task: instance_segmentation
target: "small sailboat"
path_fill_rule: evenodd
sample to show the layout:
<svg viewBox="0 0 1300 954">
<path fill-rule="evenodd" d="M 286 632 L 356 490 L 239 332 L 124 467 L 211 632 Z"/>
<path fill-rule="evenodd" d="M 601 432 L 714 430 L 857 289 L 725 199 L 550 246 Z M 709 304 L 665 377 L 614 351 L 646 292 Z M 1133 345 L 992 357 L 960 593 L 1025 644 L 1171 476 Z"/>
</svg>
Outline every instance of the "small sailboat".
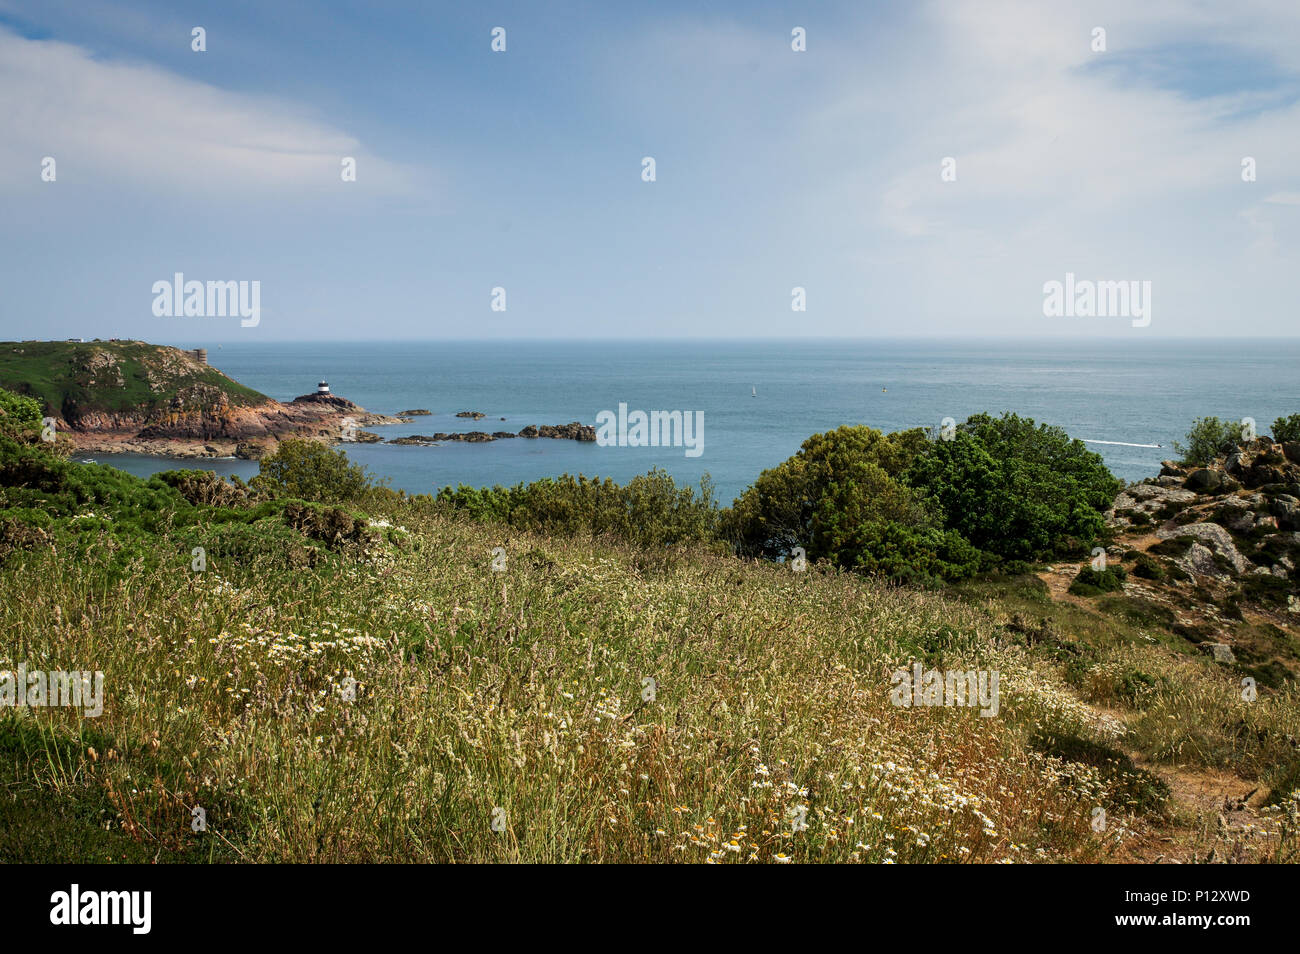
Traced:
<svg viewBox="0 0 1300 954">
<path fill-rule="evenodd" d="M 886 387 L 882 387 L 882 393 L 888 392 Z"/>
<path fill-rule="evenodd" d="M 752 387 L 751 390 L 751 395 L 756 398 L 756 387 Z"/>
</svg>

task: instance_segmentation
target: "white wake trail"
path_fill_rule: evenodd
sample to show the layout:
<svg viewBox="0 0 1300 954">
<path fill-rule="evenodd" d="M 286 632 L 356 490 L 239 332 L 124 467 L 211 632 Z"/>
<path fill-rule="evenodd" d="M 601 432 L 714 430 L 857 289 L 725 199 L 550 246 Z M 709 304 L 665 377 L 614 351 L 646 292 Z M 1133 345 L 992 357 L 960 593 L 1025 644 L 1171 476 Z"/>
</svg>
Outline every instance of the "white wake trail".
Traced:
<svg viewBox="0 0 1300 954">
<path fill-rule="evenodd" d="M 1086 439 L 1082 439 L 1086 443 L 1090 443 L 1107 445 L 1122 446 L 1141 448 L 1160 448 L 1164 445 L 1157 443 L 1136 443 L 1113 441 Z"/>
</svg>

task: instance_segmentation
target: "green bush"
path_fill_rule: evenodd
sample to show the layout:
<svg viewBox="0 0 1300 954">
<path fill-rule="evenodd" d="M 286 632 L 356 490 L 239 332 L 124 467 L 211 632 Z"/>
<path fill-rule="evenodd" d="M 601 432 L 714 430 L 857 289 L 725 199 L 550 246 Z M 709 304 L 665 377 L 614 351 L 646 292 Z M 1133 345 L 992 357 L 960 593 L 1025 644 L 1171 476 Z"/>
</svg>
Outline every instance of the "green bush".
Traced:
<svg viewBox="0 0 1300 954">
<path fill-rule="evenodd" d="M 41 406 L 39 402 L 32 398 L 16 394 L 0 387 L 0 432 L 15 436 L 22 435 L 30 431 L 40 429 L 42 420 Z"/>
<path fill-rule="evenodd" d="M 1195 466 L 1204 466 L 1223 454 L 1231 453 L 1238 445 L 1241 435 L 1240 425 L 1231 421 L 1225 421 L 1213 416 L 1198 418 L 1186 435 L 1186 445 L 1178 441 L 1173 442 L 1174 449 L 1179 453 L 1184 464 Z"/>
<path fill-rule="evenodd" d="M 1300 414 L 1291 414 L 1293 415 L 1276 419 L 1272 426 L 1272 436 L 1278 443 L 1300 442 Z"/>
<path fill-rule="evenodd" d="M 1107 532 L 1104 515 L 1123 485 L 1106 469 L 1102 458 L 1060 429 L 1011 414 L 997 418 L 980 413 L 959 426 L 953 439 L 931 442 L 903 476 L 904 481 L 937 504 L 945 527 L 958 533 L 976 547 L 1005 559 L 1036 560 L 1090 548 Z"/>
<path fill-rule="evenodd" d="M 928 586 L 969 578 L 988 566 L 981 553 L 957 533 L 933 527 L 920 529 L 878 521 L 859 523 L 852 532 L 837 539 L 837 548 L 826 554 L 827 559 L 859 572 L 879 575 L 898 583 Z"/>
<path fill-rule="evenodd" d="M 1103 593 L 1123 590 L 1123 584 L 1127 577 L 1126 571 L 1120 566 L 1112 565 L 1103 570 L 1099 571 L 1090 566 L 1083 567 L 1069 586 L 1069 592 L 1080 596 L 1095 596 Z"/>
<path fill-rule="evenodd" d="M 657 468 L 621 486 L 612 480 L 565 475 L 510 487 L 474 488 L 463 486 L 442 489 L 436 499 L 441 505 L 479 519 L 499 521 L 519 528 L 569 535 L 609 536 L 646 546 L 668 546 L 712 538 L 719 515 L 707 474 L 698 488 L 677 486 L 671 475 Z"/>
<path fill-rule="evenodd" d="M 722 516 L 719 533 L 743 555 L 776 558 L 787 555 L 796 547 L 802 547 L 810 560 L 828 559 L 845 568 L 878 568 L 883 564 L 899 567 L 904 554 L 918 555 L 927 544 L 940 544 L 943 536 L 928 536 L 929 530 L 942 530 L 922 499 L 897 478 L 924 448 L 926 441 L 920 430 L 885 435 L 869 427 L 844 427 L 808 438 L 797 454 L 761 475 Z"/>
<path fill-rule="evenodd" d="M 1135 558 L 1135 562 L 1132 572 L 1134 576 L 1158 582 L 1163 582 L 1167 576 L 1164 566 L 1156 559 L 1146 553 L 1138 553 Z"/>
<path fill-rule="evenodd" d="M 289 497 L 315 502 L 338 504 L 363 500 L 374 485 L 366 469 L 349 461 L 345 453 L 315 441 L 292 439 L 282 442 L 274 453 L 263 458 L 259 465 L 259 473 L 250 483 L 255 490 L 277 497 Z"/>
</svg>

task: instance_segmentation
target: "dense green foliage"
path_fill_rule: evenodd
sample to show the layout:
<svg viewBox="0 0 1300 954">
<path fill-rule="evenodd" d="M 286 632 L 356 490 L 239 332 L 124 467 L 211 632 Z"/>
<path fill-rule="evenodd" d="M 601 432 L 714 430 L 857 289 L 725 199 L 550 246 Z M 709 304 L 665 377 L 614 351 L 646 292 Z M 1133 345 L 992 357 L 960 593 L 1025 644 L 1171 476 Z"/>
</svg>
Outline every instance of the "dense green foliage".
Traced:
<svg viewBox="0 0 1300 954">
<path fill-rule="evenodd" d="M 498 520 L 518 528 L 570 535 L 611 536 L 651 547 L 705 540 L 712 536 L 718 516 L 710 482 L 706 476 L 697 492 L 690 486 L 678 487 L 671 476 L 658 468 L 621 486 L 607 478 L 603 480 L 566 475 L 511 487 L 474 488 L 470 487 L 444 488 L 436 498 L 439 504 L 480 519 Z"/>
<path fill-rule="evenodd" d="M 743 554 L 776 558 L 802 546 L 810 559 L 824 559 L 846 568 L 879 573 L 900 581 L 957 580 L 1002 562 L 1043 558 L 1088 547 L 1105 533 L 1104 515 L 1120 486 L 1098 457 L 1057 429 L 1012 415 L 976 415 L 955 430 L 950 439 L 930 441 L 919 429 L 886 435 L 867 427 L 845 427 L 809 438 L 794 457 L 761 475 L 722 519 L 722 533 Z"/>
<path fill-rule="evenodd" d="M 1273 422 L 1272 429 L 1272 435 L 1275 441 L 1284 443 L 1295 442 L 1300 442 L 1300 414 L 1293 414 L 1286 417 L 1280 417 Z"/>
<path fill-rule="evenodd" d="M 1120 566 L 1111 565 L 1102 570 L 1095 569 L 1091 566 L 1082 567 L 1069 587 L 1069 592 L 1083 596 L 1093 596 L 1108 592 L 1122 591 L 1127 572 Z"/>
<path fill-rule="evenodd" d="M 1059 429 L 1008 413 L 999 418 L 979 413 L 957 427 L 952 439 L 935 441 L 926 453 L 919 456 L 903 479 L 937 505 L 945 528 L 958 532 L 975 547 L 1004 559 L 1023 560 L 1042 559 L 1091 547 L 1105 532 L 1104 514 L 1123 485 L 1107 470 L 1101 457 Z"/>
<path fill-rule="evenodd" d="M 1239 424 L 1210 416 L 1196 419 L 1186 436 L 1186 445 L 1178 441 L 1173 441 L 1173 447 L 1181 456 L 1182 462 L 1188 465 L 1202 466 L 1209 463 L 1222 454 L 1230 453 L 1236 448 L 1241 437 L 1241 428 Z"/>
<path fill-rule="evenodd" d="M 909 529 L 927 529 L 931 520 L 910 489 L 896 479 L 925 443 L 919 431 L 885 435 L 868 427 L 844 427 L 808 438 L 797 454 L 776 467 L 763 472 L 724 518 L 723 531 L 742 554 L 772 558 L 788 555 L 795 546 L 802 546 L 810 559 L 832 558 L 845 565 L 853 562 L 844 550 L 863 524 L 886 523 Z"/>
<path fill-rule="evenodd" d="M 315 441 L 292 439 L 281 442 L 276 452 L 260 460 L 259 473 L 251 482 L 254 488 L 270 496 L 289 497 L 318 502 L 335 503 L 355 502 L 363 499 L 374 485 L 365 467 L 350 462 L 344 452 Z"/>
<path fill-rule="evenodd" d="M 40 403 L 34 399 L 0 389 L 0 432 L 16 436 L 26 431 L 40 429 L 42 416 Z"/>
</svg>

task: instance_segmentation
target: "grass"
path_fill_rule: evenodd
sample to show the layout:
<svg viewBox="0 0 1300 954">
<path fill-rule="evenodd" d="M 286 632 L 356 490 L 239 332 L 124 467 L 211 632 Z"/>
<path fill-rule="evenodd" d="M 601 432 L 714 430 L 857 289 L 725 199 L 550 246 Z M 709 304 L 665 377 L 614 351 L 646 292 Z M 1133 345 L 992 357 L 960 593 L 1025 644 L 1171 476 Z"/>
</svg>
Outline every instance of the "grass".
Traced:
<svg viewBox="0 0 1300 954">
<path fill-rule="evenodd" d="M 1293 679 L 1258 679 L 1258 697 L 1244 698 L 1240 673 L 1214 663 L 1168 626 L 1173 614 L 1164 606 L 1121 594 L 1058 603 L 1035 574 L 1000 574 L 938 592 L 903 588 L 851 573 L 737 559 L 709 545 L 646 548 L 602 537 L 548 535 L 450 513 L 432 501 L 380 494 L 352 513 L 278 500 L 225 507 L 184 507 L 165 481 L 129 488 L 112 474 L 86 468 L 64 477 L 61 493 L 7 488 L 13 514 L 47 496 L 53 525 L 47 539 L 9 551 L 0 566 L 0 668 L 103 670 L 105 713 L 91 720 L 70 709 L 0 710 L 0 860 L 224 862 L 966 862 L 1143 860 L 1146 844 L 1166 845 L 1181 823 L 1165 775 L 1191 765 L 1231 772 L 1265 789 L 1273 807 L 1254 831 L 1210 833 L 1227 858 L 1295 858 L 1300 703 Z M 1000 681 L 999 716 L 983 719 L 975 708 L 893 706 L 890 673 L 916 662 L 927 668 L 996 671 Z M 1263 667 L 1293 653 L 1283 630 L 1257 623 L 1244 666 Z M 161 507 L 150 517 L 120 503 L 149 491 Z M 192 570 L 194 547 L 204 547 L 205 570 Z M 191 827 L 196 807 L 206 814 L 207 830 Z M 1103 832 L 1090 826 L 1099 808 L 1109 821 Z"/>
<path fill-rule="evenodd" d="M 256 861 L 970 861 L 1095 859 L 1102 848 L 1088 824 L 1092 806 L 1129 813 L 1132 793 L 1089 764 L 1070 767 L 1032 743 L 1043 726 L 1088 737 L 1067 691 L 1038 672 L 989 615 L 971 604 L 842 574 L 747 563 L 705 551 L 672 551 L 655 560 L 612 543 L 560 541 L 411 512 L 397 538 L 290 575 L 267 556 L 241 565 L 213 557 L 205 573 L 190 572 L 189 539 L 166 542 L 131 574 L 116 573 L 107 559 L 61 562 L 50 551 L 29 552 L 0 575 L 0 627 L 21 637 L 1 664 L 104 670 L 107 701 L 92 738 L 69 710 L 29 710 L 0 724 L 0 747 L 14 753 L 0 818 L 44 826 L 49 845 L 78 842 L 103 813 L 133 842 L 164 857 Z M 983 719 L 972 709 L 901 709 L 889 704 L 889 673 L 920 658 L 951 668 L 993 668 L 1001 673 L 1003 718 Z M 209 832 L 190 831 L 191 806 L 206 807 Z M 507 548 L 506 572 L 491 570 L 493 546 Z M 91 840 L 89 851 L 116 857 L 119 846 Z M 504 810 L 505 830 L 492 830 L 493 809 Z M 646 677 L 655 679 L 654 699 L 643 698 Z M 794 830 L 801 807 L 809 827 Z"/>
<path fill-rule="evenodd" d="M 266 396 L 234 381 L 215 368 L 195 369 L 177 361 L 174 349 L 133 341 L 81 343 L 40 341 L 0 342 L 0 387 L 36 398 L 43 404 L 44 413 L 60 416 L 73 409 L 87 411 L 146 412 L 166 408 L 180 389 L 197 384 L 210 386 L 225 394 L 232 406 L 254 406 L 268 401 Z"/>
</svg>

